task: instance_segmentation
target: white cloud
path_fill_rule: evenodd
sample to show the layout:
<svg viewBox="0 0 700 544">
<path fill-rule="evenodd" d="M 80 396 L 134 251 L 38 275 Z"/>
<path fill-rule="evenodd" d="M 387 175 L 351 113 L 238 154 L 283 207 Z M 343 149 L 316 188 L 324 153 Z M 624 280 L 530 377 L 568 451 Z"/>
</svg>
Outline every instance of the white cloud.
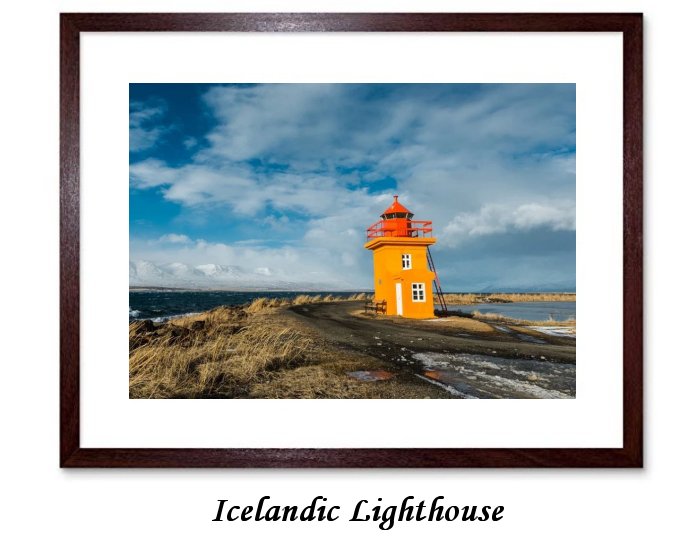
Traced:
<svg viewBox="0 0 700 544">
<path fill-rule="evenodd" d="M 329 215 L 335 207 L 372 204 L 356 189 L 358 182 L 395 178 L 403 200 L 410 194 L 420 215 L 430 214 L 443 225 L 466 207 L 474 210 L 494 200 L 495 194 L 520 203 L 539 198 L 573 198 L 575 159 L 566 153 L 566 146 L 575 146 L 570 89 L 557 86 L 506 85 L 465 98 L 436 84 L 410 93 L 399 87 L 383 100 L 372 100 L 367 86 L 327 85 L 264 85 L 252 87 L 214 86 L 205 95 L 205 102 L 218 122 L 204 139 L 210 144 L 196 153 L 193 162 L 175 169 L 153 158 L 131 165 L 132 185 L 141 188 L 163 185 L 165 198 L 189 207 L 223 205 L 237 214 L 255 215 L 269 207 L 283 214 L 290 211 L 317 216 Z M 270 166 L 254 167 L 247 163 L 251 158 Z M 545 151 L 553 147 L 563 153 L 555 154 Z"/>
<path fill-rule="evenodd" d="M 228 208 L 235 216 L 251 217 L 264 211 L 268 207 L 281 214 L 280 218 L 269 216 L 259 218 L 261 225 L 280 228 L 288 228 L 286 214 L 293 213 L 322 218 L 333 221 L 333 229 L 365 228 L 367 221 L 373 222 L 391 200 L 392 190 L 373 195 L 346 182 L 345 176 L 280 172 L 257 173 L 249 166 L 242 164 L 221 166 L 205 164 L 192 164 L 177 168 L 168 167 L 162 160 L 147 159 L 130 166 L 130 181 L 132 186 L 139 189 L 162 187 L 162 197 L 190 208 L 213 206 Z M 313 219 L 308 224 L 309 229 L 318 228 Z"/>
<path fill-rule="evenodd" d="M 420 218 L 433 221 L 444 268 L 460 261 L 462 243 L 476 238 L 514 233 L 575 230 L 575 112 L 572 86 L 503 85 L 484 91 L 463 91 L 455 86 L 394 87 L 379 101 L 372 95 L 377 89 L 361 86 L 331 85 L 263 85 L 251 87 L 215 86 L 205 94 L 204 101 L 216 122 L 209 132 L 197 140 L 186 138 L 182 144 L 197 150 L 191 162 L 177 167 L 152 157 L 130 165 L 130 185 L 136 189 L 159 188 L 163 198 L 183 206 L 181 218 L 206 217 L 213 208 L 260 227 L 254 238 L 284 240 L 286 231 L 289 247 L 272 249 L 246 240 L 231 244 L 217 244 L 201 241 L 182 248 L 163 241 L 158 244 L 133 243 L 132 252 L 144 260 L 156 262 L 214 263 L 241 266 L 253 273 L 265 269 L 274 277 L 301 277 L 312 274 L 337 277 L 340 283 L 362 283 L 371 271 L 370 253 L 363 249 L 364 231 L 390 203 L 394 189 L 372 190 L 372 184 L 395 180 L 402 201 Z"/>
<path fill-rule="evenodd" d="M 557 231 L 568 230 L 572 231 L 576 229 L 576 217 L 575 202 L 560 202 L 558 203 L 529 203 L 513 206 L 494 204 L 485 205 L 476 212 L 463 212 L 456 215 L 447 225 L 444 229 L 444 242 L 448 245 L 453 247 L 470 238 L 519 231 L 526 231 L 541 228 Z"/>
<path fill-rule="evenodd" d="M 345 248 L 336 259 L 334 251 L 320 245 L 306 244 L 276 248 L 210 242 L 201 239 L 192 244 L 173 244 L 168 241 L 132 239 L 130 250 L 132 285 L 150 285 L 175 286 L 179 283 L 184 286 L 233 288 L 242 287 L 320 289 L 367 289 L 371 284 L 371 260 L 368 251 L 363 248 Z"/>
<path fill-rule="evenodd" d="M 188 244 L 193 242 L 187 235 L 181 234 L 169 233 L 171 234 L 164 235 L 159 238 L 159 241 L 174 244 Z"/>
<path fill-rule="evenodd" d="M 160 138 L 168 129 L 160 124 L 166 109 L 165 104 L 160 102 L 155 104 L 146 104 L 138 102 L 130 102 L 129 130 L 129 147 L 131 152 L 140 152 L 145 151 L 155 146 Z"/>
</svg>

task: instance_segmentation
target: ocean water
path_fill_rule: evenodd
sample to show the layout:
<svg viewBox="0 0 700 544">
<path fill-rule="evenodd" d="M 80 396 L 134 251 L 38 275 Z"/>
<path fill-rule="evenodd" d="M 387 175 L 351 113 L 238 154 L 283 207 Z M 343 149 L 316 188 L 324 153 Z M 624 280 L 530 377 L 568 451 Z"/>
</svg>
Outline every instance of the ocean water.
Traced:
<svg viewBox="0 0 700 544">
<path fill-rule="evenodd" d="M 533 321 L 543 321 L 551 319 L 557 321 L 564 321 L 576 318 L 576 302 L 562 301 L 554 301 L 552 302 L 531 302 L 496 304 L 448 305 L 448 310 L 457 310 L 467 313 L 478 311 L 482 313 L 494 313 L 517 319 Z"/>
<path fill-rule="evenodd" d="M 129 291 L 129 321 L 148 319 L 156 321 L 164 321 L 174 316 L 203 312 L 222 305 L 235 305 L 246 304 L 259 297 L 276 298 L 293 298 L 298 295 L 321 296 L 331 295 L 348 296 L 356 292 L 337 292 L 323 291 L 309 292 L 287 291 L 262 292 L 208 291 Z M 467 313 L 477 310 L 483 313 L 496 313 L 517 319 L 532 320 L 547 320 L 551 318 L 556 321 L 564 321 L 576 317 L 576 302 L 527 302 L 525 303 L 457 305 L 448 305 L 449 310 L 460 310 Z"/>
<path fill-rule="evenodd" d="M 298 295 L 321 296 L 331 295 L 348 296 L 356 293 L 343 292 L 343 293 L 323 291 L 313 292 L 244 292 L 222 291 L 129 291 L 129 321 L 148 319 L 156 321 L 164 321 L 171 317 L 202 312 L 224 305 L 235 305 L 246 304 L 257 298 L 263 297 L 272 298 L 293 298 Z"/>
</svg>

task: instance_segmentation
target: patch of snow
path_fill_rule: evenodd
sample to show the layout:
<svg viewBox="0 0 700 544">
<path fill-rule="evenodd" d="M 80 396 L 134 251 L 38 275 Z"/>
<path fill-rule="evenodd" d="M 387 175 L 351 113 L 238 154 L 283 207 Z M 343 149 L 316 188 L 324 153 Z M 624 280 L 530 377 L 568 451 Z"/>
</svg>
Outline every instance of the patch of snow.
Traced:
<svg viewBox="0 0 700 544">
<path fill-rule="evenodd" d="M 550 383 L 547 374 L 559 375 L 563 367 L 559 367 L 556 363 L 535 363 L 541 366 L 537 369 L 538 385 L 527 379 L 535 373 L 532 368 L 513 368 L 513 366 L 532 364 L 532 361 L 499 358 L 491 356 L 476 355 L 464 353 L 452 354 L 442 354 L 430 352 L 414 354 L 414 359 L 421 363 L 428 370 L 444 370 L 456 376 L 458 381 L 482 391 L 503 398 L 511 398 L 524 395 L 542 399 L 570 399 L 574 397 L 567 392 L 541 387 Z M 445 383 L 441 383 L 442 388 L 453 387 Z M 521 376 L 526 379 L 517 379 Z"/>
<path fill-rule="evenodd" d="M 413 357 L 427 367 L 431 367 L 452 368 L 451 360 L 462 357 L 462 354 L 450 354 L 426 353 L 416 353 Z M 470 358 L 469 362 L 476 367 L 497 370 L 501 368 L 499 365 L 478 356 L 463 354 L 465 356 Z"/>
<path fill-rule="evenodd" d="M 562 337 L 576 338 L 575 328 L 571 327 L 553 326 L 531 326 L 527 328 L 531 329 L 547 335 Z"/>
<path fill-rule="evenodd" d="M 451 386 L 429 378 L 420 374 L 416 374 L 416 376 L 447 391 L 454 396 L 466 399 L 475 399 L 478 397 L 471 396 L 461 392 Z"/>
</svg>

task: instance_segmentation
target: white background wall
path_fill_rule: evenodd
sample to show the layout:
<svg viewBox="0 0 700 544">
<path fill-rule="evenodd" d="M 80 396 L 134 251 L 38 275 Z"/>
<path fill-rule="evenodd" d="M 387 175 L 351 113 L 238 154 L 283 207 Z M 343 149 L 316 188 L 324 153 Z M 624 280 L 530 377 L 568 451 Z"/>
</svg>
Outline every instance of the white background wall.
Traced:
<svg viewBox="0 0 700 544">
<path fill-rule="evenodd" d="M 178 0 L 162 1 L 107 0 L 103 1 L 8 2 L 3 6 L 1 111 L 3 160 L 0 217 L 3 246 L 1 335 L 2 421 L 0 464 L 1 535 L 10 543 L 71 539 L 75 542 L 236 541 L 279 539 L 348 542 L 371 538 L 406 542 L 483 537 L 492 541 L 588 542 L 637 539 L 641 541 L 692 539 L 697 478 L 697 413 L 698 356 L 694 341 L 698 301 L 696 268 L 698 185 L 697 152 L 697 58 L 700 51 L 696 22 L 700 12 L 697 3 L 676 1 L 527 1 L 433 2 L 361 0 L 351 2 L 269 0 L 240 2 Z M 646 468 L 642 470 L 596 470 L 263 471 L 205 470 L 178 471 L 58 470 L 58 12 L 63 11 L 341 11 L 350 9 L 357 11 L 645 11 L 646 70 Z M 440 493 L 456 504 L 503 504 L 506 518 L 496 525 L 410 524 L 381 533 L 373 524 L 211 524 L 218 498 L 247 502 L 271 494 L 278 502 L 301 503 L 320 493 L 347 510 L 360 498 L 400 501 L 407 494 L 428 498 Z"/>
</svg>

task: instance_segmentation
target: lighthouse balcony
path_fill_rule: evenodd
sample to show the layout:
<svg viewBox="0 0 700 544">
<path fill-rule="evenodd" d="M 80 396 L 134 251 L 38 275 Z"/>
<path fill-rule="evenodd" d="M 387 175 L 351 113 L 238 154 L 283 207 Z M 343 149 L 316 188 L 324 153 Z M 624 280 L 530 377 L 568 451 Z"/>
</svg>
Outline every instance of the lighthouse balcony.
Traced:
<svg viewBox="0 0 700 544">
<path fill-rule="evenodd" d="M 367 229 L 367 240 L 382 237 L 408 237 L 413 238 L 432 237 L 432 221 L 419 221 L 421 220 L 400 221 L 393 219 L 389 219 L 376 222 Z"/>
</svg>

